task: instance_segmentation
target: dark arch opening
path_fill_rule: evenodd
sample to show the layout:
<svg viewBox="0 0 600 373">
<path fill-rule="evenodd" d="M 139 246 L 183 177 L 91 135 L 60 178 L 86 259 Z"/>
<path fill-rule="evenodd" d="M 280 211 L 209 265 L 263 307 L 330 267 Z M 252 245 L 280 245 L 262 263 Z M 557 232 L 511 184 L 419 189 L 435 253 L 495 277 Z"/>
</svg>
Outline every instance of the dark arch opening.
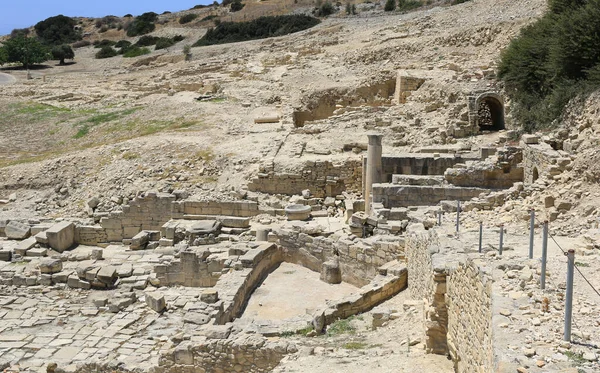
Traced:
<svg viewBox="0 0 600 373">
<path fill-rule="evenodd" d="M 478 123 L 481 131 L 497 131 L 505 129 L 503 104 L 495 97 L 488 96 L 480 99 L 478 107 Z"/>
<path fill-rule="evenodd" d="M 533 169 L 532 182 L 535 182 L 539 177 L 539 173 L 537 167 L 534 167 Z"/>
</svg>

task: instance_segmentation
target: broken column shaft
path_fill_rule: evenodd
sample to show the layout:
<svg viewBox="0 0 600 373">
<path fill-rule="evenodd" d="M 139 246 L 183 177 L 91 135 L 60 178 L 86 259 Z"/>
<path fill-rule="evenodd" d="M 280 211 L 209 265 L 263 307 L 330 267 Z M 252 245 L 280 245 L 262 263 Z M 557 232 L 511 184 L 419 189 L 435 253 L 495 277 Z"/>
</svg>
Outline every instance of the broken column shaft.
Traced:
<svg viewBox="0 0 600 373">
<path fill-rule="evenodd" d="M 372 198 L 371 196 L 373 183 L 378 183 L 382 181 L 382 135 L 377 134 L 368 135 L 368 149 L 367 153 L 366 176 L 364 196 L 365 200 L 365 211 L 369 216 L 371 213 Z"/>
</svg>

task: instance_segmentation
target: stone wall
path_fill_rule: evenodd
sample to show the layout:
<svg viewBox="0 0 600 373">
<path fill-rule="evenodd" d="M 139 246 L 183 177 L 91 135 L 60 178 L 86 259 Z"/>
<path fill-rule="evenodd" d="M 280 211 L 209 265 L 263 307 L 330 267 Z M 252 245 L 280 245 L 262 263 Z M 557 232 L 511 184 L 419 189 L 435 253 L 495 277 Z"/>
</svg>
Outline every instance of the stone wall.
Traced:
<svg viewBox="0 0 600 373">
<path fill-rule="evenodd" d="M 328 196 L 335 196 L 341 194 L 343 191 L 360 193 L 362 189 L 362 183 L 361 179 L 362 171 L 362 164 L 360 160 L 356 159 L 348 159 L 348 160 L 336 162 L 326 161 L 306 161 L 295 171 L 291 172 L 277 171 L 274 165 L 266 166 L 262 166 L 257 176 L 248 185 L 249 191 L 254 191 L 273 194 L 280 194 L 293 195 L 301 194 L 302 190 L 309 189 L 312 195 L 318 198 L 322 198 Z"/>
<path fill-rule="evenodd" d="M 455 201 L 457 200 L 466 201 L 478 196 L 482 193 L 488 194 L 491 190 L 487 189 L 466 187 L 442 186 L 401 185 L 387 184 L 373 184 L 373 203 L 382 203 L 386 208 L 416 206 L 430 206 L 435 205 L 444 200 L 450 200 Z"/>
<path fill-rule="evenodd" d="M 224 267 L 224 260 L 210 259 L 209 257 L 211 253 L 208 248 L 191 247 L 179 253 L 180 257 L 168 263 L 159 264 L 154 267 L 154 271 L 162 286 L 172 286 L 179 285 L 191 287 L 211 287 L 215 285 L 221 276 L 221 272 Z"/>
<path fill-rule="evenodd" d="M 434 157 L 432 154 L 422 153 L 409 153 L 396 156 L 382 155 L 382 182 L 392 182 L 392 176 L 396 174 L 417 175 L 444 175 L 445 170 L 452 167 L 459 163 L 464 163 L 466 159 L 457 155 L 442 154 Z M 363 160 L 363 170 L 366 170 L 366 156 Z M 365 179 L 364 171 L 362 174 L 363 180 Z"/>
<path fill-rule="evenodd" d="M 523 157 L 524 179 L 525 183 L 533 183 L 537 178 L 542 177 L 551 180 L 553 176 L 561 174 L 571 162 L 570 158 L 561 156 L 561 153 L 555 150 L 547 143 L 531 144 L 527 144 L 522 141 L 520 145 L 523 147 Z"/>
<path fill-rule="evenodd" d="M 463 255 L 454 254 L 451 249 L 438 247 L 435 233 L 429 233 L 415 233 L 406 240 L 406 251 L 409 289 L 412 297 L 423 301 L 424 309 L 424 334 L 426 349 L 429 353 L 444 354 L 449 353 L 454 361 L 456 372 L 493 372 L 492 321 L 492 278 L 488 270 L 475 260 L 470 259 Z"/>
<path fill-rule="evenodd" d="M 364 286 L 377 275 L 379 267 L 404 255 L 404 242 L 396 236 L 390 236 L 388 240 L 383 237 L 378 241 L 367 244 L 366 242 L 354 241 L 347 237 L 332 236 L 328 238 L 322 236 L 314 237 L 304 232 L 300 229 L 296 230 L 282 228 L 275 231 L 277 238 L 277 243 L 286 250 L 285 261 L 298 264 L 317 272 L 321 272 L 321 264 L 333 258 L 335 251 L 339 256 L 339 260 L 343 281 L 359 286 Z"/>
<path fill-rule="evenodd" d="M 492 372 L 494 367 L 492 336 L 492 280 L 490 271 L 472 259 L 458 264 L 456 268 L 450 270 L 447 282 L 447 288 L 446 301 L 448 309 L 448 346 L 450 355 L 455 363 L 455 369 L 456 373 L 481 372 Z"/>
<path fill-rule="evenodd" d="M 401 75 L 405 72 L 399 72 L 397 78 L 396 83 L 396 87 L 394 95 L 394 103 L 398 104 L 402 104 L 406 103 L 406 98 L 410 96 L 412 92 L 417 90 L 425 81 L 425 79 L 403 75 Z"/>
<path fill-rule="evenodd" d="M 258 215 L 260 212 L 257 201 L 232 201 L 228 202 L 212 201 L 196 201 L 190 200 L 176 201 L 176 195 L 149 191 L 143 195 L 137 197 L 127 205 L 123 205 L 121 211 L 106 213 L 101 216 L 99 225 L 93 226 L 77 227 L 78 243 L 94 245 L 110 242 L 118 242 L 124 239 L 130 239 L 143 230 L 154 231 L 159 231 L 164 224 L 172 219 L 191 218 L 203 215 L 216 216 L 247 217 Z"/>
<path fill-rule="evenodd" d="M 236 372 L 263 373 L 271 372 L 279 363 L 285 354 L 296 352 L 297 348 L 292 344 L 282 340 L 276 341 L 270 341 L 260 335 L 252 334 L 247 335 L 241 334 L 234 339 L 212 339 L 193 337 L 191 341 L 182 342 L 176 348 L 161 355 L 158 367 L 154 368 L 154 373 L 193 373 L 197 372 L 208 373 L 232 373 Z"/>
</svg>

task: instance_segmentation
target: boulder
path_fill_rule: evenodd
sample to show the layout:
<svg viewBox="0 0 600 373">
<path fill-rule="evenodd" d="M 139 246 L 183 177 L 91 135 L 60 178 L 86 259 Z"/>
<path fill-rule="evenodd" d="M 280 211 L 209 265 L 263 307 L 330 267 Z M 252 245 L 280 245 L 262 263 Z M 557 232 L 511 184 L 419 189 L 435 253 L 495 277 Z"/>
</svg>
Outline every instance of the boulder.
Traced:
<svg viewBox="0 0 600 373">
<path fill-rule="evenodd" d="M 5 232 L 6 236 L 10 239 L 22 240 L 28 238 L 30 235 L 30 225 L 16 221 L 10 221 L 5 228 Z"/>
<path fill-rule="evenodd" d="M 146 248 L 146 246 L 150 240 L 150 236 L 149 232 L 145 231 L 142 231 L 138 233 L 131 239 L 130 249 L 133 250 L 142 250 Z"/>
<path fill-rule="evenodd" d="M 96 277 L 99 281 L 107 285 L 113 285 L 117 278 L 117 271 L 115 267 L 111 266 L 103 266 L 105 267 L 101 267 L 99 271 L 97 272 Z"/>
<path fill-rule="evenodd" d="M 324 263 L 323 262 L 320 278 L 323 281 L 330 284 L 338 284 L 342 282 L 342 277 L 338 259 L 339 258 L 335 257 L 331 260 Z"/>
<path fill-rule="evenodd" d="M 203 302 L 211 304 L 217 302 L 219 298 L 218 297 L 218 291 L 213 289 L 207 289 L 202 292 L 200 299 Z"/>
</svg>

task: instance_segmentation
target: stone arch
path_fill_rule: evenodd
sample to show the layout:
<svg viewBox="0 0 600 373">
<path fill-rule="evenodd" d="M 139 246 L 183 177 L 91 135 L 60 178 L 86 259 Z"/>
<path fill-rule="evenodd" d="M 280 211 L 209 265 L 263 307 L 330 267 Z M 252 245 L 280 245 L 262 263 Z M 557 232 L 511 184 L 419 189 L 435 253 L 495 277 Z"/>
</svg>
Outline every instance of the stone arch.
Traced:
<svg viewBox="0 0 600 373">
<path fill-rule="evenodd" d="M 502 97 L 496 93 L 490 92 L 479 95 L 475 101 L 476 121 L 480 131 L 486 130 L 491 131 L 497 131 L 505 129 L 504 106 Z"/>
</svg>

